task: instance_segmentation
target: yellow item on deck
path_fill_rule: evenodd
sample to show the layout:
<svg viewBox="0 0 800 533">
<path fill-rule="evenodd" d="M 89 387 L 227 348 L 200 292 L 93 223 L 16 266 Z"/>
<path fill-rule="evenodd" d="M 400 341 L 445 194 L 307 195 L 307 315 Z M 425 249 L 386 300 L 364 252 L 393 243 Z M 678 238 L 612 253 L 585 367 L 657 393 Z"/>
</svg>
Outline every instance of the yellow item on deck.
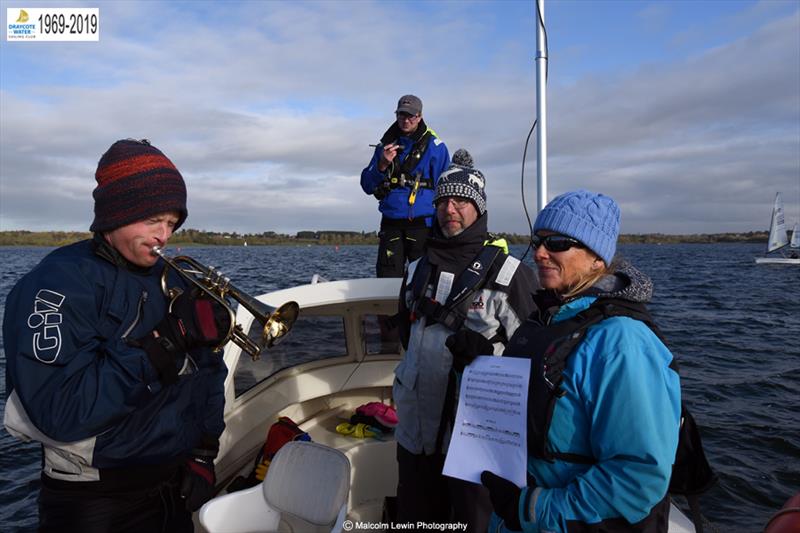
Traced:
<svg viewBox="0 0 800 533">
<path fill-rule="evenodd" d="M 337 425 L 336 428 L 337 433 L 358 438 L 378 438 L 382 435 L 381 431 L 376 428 L 363 423 L 353 424 L 348 422 L 344 422 Z"/>
<path fill-rule="evenodd" d="M 265 459 L 256 466 L 255 471 L 255 476 L 258 481 L 263 481 L 265 477 L 271 461 Z"/>
</svg>

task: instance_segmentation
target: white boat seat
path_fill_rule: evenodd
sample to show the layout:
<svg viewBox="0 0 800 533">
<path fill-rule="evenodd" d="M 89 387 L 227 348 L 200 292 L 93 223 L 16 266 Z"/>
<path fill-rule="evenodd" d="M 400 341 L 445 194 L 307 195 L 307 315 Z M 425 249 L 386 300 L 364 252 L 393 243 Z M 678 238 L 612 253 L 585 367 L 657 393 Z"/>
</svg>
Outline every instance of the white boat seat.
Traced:
<svg viewBox="0 0 800 533">
<path fill-rule="evenodd" d="M 340 531 L 345 517 L 350 484 L 350 463 L 346 456 L 338 450 L 312 442 L 293 441 L 283 445 L 271 463 L 264 482 L 252 488 L 218 497 L 205 504 L 200 510 L 199 519 L 203 527 L 210 533 L 245 533 L 274 531 L 319 532 Z"/>
</svg>

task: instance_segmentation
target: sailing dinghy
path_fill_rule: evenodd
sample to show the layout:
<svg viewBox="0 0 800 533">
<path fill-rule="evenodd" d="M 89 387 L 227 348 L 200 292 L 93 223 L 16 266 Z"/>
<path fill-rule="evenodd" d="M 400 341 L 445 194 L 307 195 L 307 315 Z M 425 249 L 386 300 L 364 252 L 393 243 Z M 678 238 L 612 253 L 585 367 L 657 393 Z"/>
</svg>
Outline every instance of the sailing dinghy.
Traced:
<svg viewBox="0 0 800 533">
<path fill-rule="evenodd" d="M 792 233 L 791 242 L 787 235 L 783 206 L 783 204 L 780 193 L 776 193 L 775 201 L 773 207 L 769 235 L 765 257 L 757 257 L 754 261 L 758 264 L 795 264 L 800 265 L 800 238 L 798 235 L 798 225 L 795 223 Z M 787 257 L 784 252 L 787 247 L 790 251 Z M 775 252 L 780 252 L 780 255 L 768 255 Z"/>
</svg>

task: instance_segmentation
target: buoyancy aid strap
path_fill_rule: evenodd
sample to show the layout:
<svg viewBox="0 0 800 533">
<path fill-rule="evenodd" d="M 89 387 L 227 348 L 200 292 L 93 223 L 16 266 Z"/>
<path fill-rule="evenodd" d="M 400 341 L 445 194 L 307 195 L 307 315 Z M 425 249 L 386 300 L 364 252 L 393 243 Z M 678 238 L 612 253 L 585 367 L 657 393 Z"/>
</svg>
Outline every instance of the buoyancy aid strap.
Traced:
<svg viewBox="0 0 800 533">
<path fill-rule="evenodd" d="M 448 297 L 445 306 L 452 309 L 485 284 L 488 275 L 494 262 L 503 249 L 492 244 L 486 244 L 478 255 L 468 267 L 458 276 Z"/>
<path fill-rule="evenodd" d="M 548 385 L 557 396 L 561 397 L 560 385 L 562 378 L 562 374 L 569 356 L 575 348 L 584 338 L 589 327 L 611 317 L 620 316 L 626 316 L 643 322 L 650 327 L 663 343 L 663 337 L 644 304 L 620 299 L 598 299 L 586 309 L 570 319 L 552 326 L 567 329 L 565 333 L 555 338 L 545 351 L 544 360 L 546 366 L 545 379 Z"/>
<path fill-rule="evenodd" d="M 427 288 L 431 275 L 432 270 L 429 262 L 427 256 L 423 255 L 418 261 L 415 269 L 411 277 L 410 286 L 412 298 L 412 302 L 409 309 L 409 320 L 414 323 L 420 316 L 418 310 L 420 303 L 423 299 L 427 298 L 426 293 Z"/>
<path fill-rule="evenodd" d="M 466 319 L 466 310 L 462 304 L 467 301 L 468 297 L 483 286 L 494 262 L 504 248 L 488 242 L 475 259 L 455 280 L 449 295 L 443 304 L 425 294 L 429 281 L 431 270 L 430 264 L 424 255 L 420 260 L 411 282 L 413 299 L 411 321 L 423 315 L 429 317 L 428 324 L 439 323 L 454 331 L 459 331 Z"/>
<path fill-rule="evenodd" d="M 572 453 L 553 452 L 548 449 L 547 438 L 556 400 L 564 395 L 561 385 L 568 358 L 585 337 L 589 327 L 613 316 L 628 316 L 654 326 L 652 319 L 644 304 L 616 299 L 601 298 L 572 318 L 543 327 L 531 339 L 534 356 L 532 370 L 539 375 L 532 378 L 529 398 L 535 405 L 529 408 L 529 416 L 534 416 L 529 421 L 529 446 L 533 455 L 549 460 L 557 459 L 584 464 L 595 464 L 596 458 Z"/>
<path fill-rule="evenodd" d="M 427 324 L 439 323 L 454 331 L 458 331 L 461 327 L 466 319 L 466 315 L 457 309 L 449 309 L 430 298 L 422 298 L 417 307 L 417 316 L 425 315 L 429 318 Z"/>
<path fill-rule="evenodd" d="M 436 134 L 429 127 L 425 132 L 412 146 L 410 151 L 401 164 L 397 165 L 393 165 L 389 178 L 390 188 L 395 188 L 407 185 L 411 178 L 411 172 L 423 158 L 428 148 L 429 139 Z M 419 176 L 418 188 L 434 188 L 433 180 Z"/>
</svg>

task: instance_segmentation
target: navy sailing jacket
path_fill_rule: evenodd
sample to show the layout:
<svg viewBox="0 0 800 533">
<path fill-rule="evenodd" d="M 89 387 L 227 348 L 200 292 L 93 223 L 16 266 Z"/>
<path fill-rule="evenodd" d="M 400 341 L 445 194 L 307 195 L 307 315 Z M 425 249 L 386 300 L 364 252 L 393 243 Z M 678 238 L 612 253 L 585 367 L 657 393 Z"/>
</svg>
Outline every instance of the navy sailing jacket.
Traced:
<svg viewBox="0 0 800 533">
<path fill-rule="evenodd" d="M 57 249 L 18 282 L 7 297 L 3 328 L 6 359 L 7 400 L 4 423 L 9 432 L 19 438 L 42 442 L 45 453 L 44 471 L 51 478 L 73 481 L 100 481 L 102 469 L 172 464 L 206 440 L 218 438 L 223 429 L 224 383 L 227 370 L 221 357 L 206 348 L 195 349 L 177 362 L 179 373 L 178 383 L 163 387 L 144 350 L 127 342 L 148 334 L 164 316 L 167 302 L 159 286 L 164 263 L 161 259 L 154 267 L 135 272 L 96 254 L 94 242 L 88 240 Z"/>
</svg>

